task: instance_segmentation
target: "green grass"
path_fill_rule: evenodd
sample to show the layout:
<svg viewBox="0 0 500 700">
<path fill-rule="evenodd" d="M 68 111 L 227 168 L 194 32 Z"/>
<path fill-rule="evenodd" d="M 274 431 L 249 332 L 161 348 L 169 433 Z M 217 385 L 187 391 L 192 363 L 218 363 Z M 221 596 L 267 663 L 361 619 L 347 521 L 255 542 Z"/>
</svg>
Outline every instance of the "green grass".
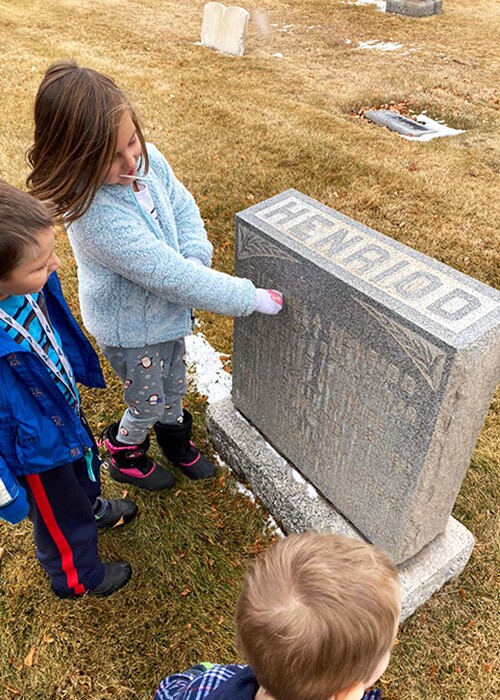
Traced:
<svg viewBox="0 0 500 700">
<path fill-rule="evenodd" d="M 405 19 L 335 0 L 269 0 L 265 7 L 272 30 L 269 39 L 259 32 L 252 13 L 245 57 L 224 56 L 198 46 L 203 0 L 170 0 L 3 0 L 0 4 L 0 144 L 0 177 L 22 187 L 27 171 L 23 154 L 32 141 L 32 101 L 48 63 L 66 57 L 113 75 L 119 85 L 130 92 L 142 116 L 147 138 L 156 144 L 197 199 L 215 250 L 215 267 L 232 271 L 234 212 L 292 187 L 495 288 L 500 288 L 500 161 L 497 27 L 500 9 L 496 0 L 445 0 L 441 16 L 421 20 Z M 35 557 L 28 522 L 16 528 L 0 526 L 0 698 L 30 700 L 149 700 L 161 676 L 201 660 L 234 661 L 232 613 L 245 563 L 270 542 L 261 512 L 233 490 L 231 476 L 208 484 L 192 484 L 179 475 L 177 488 L 166 494 L 129 493 L 141 506 L 140 518 L 122 531 L 102 534 L 100 544 L 102 559 L 129 558 L 135 570 L 131 584 L 108 600 L 60 601 L 52 597 Z M 498 696 L 498 666 L 500 650 L 498 472 L 500 398 L 498 393 L 488 414 L 453 513 L 476 536 L 477 546 L 463 574 L 432 597 L 401 629 L 391 665 L 381 682 L 386 700 L 492 700 Z M 392 101 L 467 131 L 461 135 L 420 144 L 408 142 L 356 116 L 359 111 Z M 109 390 L 84 392 L 85 409 L 96 432 L 121 413 L 121 389 L 105 364 Z M 231 321 L 202 312 L 202 331 L 219 351 L 231 353 Z M 64 233 L 58 233 L 64 290 L 74 310 L 78 312 L 76 270 Z M 419 50 L 409 53 L 356 50 L 358 41 L 391 40 Z M 188 398 L 196 416 L 196 437 L 202 446 L 209 447 L 203 426 L 203 408 L 194 395 Z M 105 494 L 120 494 L 115 484 L 105 479 Z M 264 7 L 255 0 L 243 4 L 251 13 Z"/>
</svg>

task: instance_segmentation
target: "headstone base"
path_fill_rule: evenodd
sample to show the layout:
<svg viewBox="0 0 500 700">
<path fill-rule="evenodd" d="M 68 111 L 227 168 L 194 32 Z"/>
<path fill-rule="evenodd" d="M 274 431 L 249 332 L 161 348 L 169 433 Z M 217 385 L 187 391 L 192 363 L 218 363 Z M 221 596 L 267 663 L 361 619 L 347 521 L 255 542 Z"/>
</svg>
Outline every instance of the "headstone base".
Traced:
<svg viewBox="0 0 500 700">
<path fill-rule="evenodd" d="M 207 426 L 215 446 L 220 455 L 237 474 L 245 478 L 253 492 L 287 532 L 300 532 L 308 529 L 329 530 L 345 535 L 364 539 L 360 533 L 290 465 L 236 409 L 230 397 L 211 405 L 207 413 Z M 451 516 L 444 533 L 438 536 L 415 556 L 398 565 L 403 591 L 402 621 L 408 617 L 448 581 L 461 573 L 470 557 L 474 544 L 474 539 L 471 533 Z"/>
<path fill-rule="evenodd" d="M 387 0 L 386 7 L 386 12 L 415 17 L 423 17 L 441 13 L 442 9 L 442 0 Z"/>
</svg>

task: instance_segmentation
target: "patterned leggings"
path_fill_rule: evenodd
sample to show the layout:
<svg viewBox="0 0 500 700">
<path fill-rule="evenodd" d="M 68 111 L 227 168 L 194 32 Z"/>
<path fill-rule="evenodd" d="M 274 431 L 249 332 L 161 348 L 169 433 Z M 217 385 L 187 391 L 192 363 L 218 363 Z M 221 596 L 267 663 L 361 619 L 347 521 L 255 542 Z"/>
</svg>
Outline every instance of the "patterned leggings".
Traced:
<svg viewBox="0 0 500 700">
<path fill-rule="evenodd" d="M 173 341 L 169 341 L 140 348 L 127 348 L 107 346 L 101 346 L 101 350 L 124 385 L 124 399 L 128 407 L 122 416 L 117 437 L 120 442 L 133 445 L 142 443 L 146 437 L 150 428 L 156 423 L 174 424 L 182 422 L 182 402 L 186 389 L 185 354 L 185 344 L 183 339 Z"/>
</svg>

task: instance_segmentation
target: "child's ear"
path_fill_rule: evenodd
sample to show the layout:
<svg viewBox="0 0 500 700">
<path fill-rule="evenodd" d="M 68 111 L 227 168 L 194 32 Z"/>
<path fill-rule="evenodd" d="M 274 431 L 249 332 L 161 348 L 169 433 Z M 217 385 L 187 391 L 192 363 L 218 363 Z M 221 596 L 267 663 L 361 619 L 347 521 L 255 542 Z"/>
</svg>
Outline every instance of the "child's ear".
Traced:
<svg viewBox="0 0 500 700">
<path fill-rule="evenodd" d="M 364 685 L 361 681 L 351 686 L 336 693 L 331 700 L 362 700 L 365 690 Z"/>
</svg>

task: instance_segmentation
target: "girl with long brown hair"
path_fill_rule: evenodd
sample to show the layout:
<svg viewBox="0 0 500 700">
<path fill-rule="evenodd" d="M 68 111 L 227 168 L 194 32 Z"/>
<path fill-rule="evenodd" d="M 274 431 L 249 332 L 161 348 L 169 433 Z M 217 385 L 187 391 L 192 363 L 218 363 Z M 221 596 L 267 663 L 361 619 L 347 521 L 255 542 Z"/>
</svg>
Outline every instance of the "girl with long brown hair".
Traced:
<svg viewBox="0 0 500 700">
<path fill-rule="evenodd" d="M 54 202 L 57 212 L 65 224 L 78 266 L 80 302 L 83 320 L 124 385 L 126 409 L 120 421 L 112 423 L 105 431 L 104 442 L 110 457 L 109 471 L 112 479 L 152 490 L 168 488 L 175 482 L 172 474 L 148 457 L 149 431 L 152 426 L 164 455 L 193 480 L 214 476 L 216 467 L 198 451 L 191 439 L 192 416 L 181 406 L 185 391 L 184 336 L 192 332 L 192 306 L 230 316 L 244 316 L 256 311 L 273 315 L 282 309 L 283 295 L 273 290 L 256 289 L 250 280 L 237 278 L 210 269 L 212 251 L 195 200 L 175 176 L 167 161 L 152 144 L 146 144 L 137 115 L 129 99 L 109 77 L 63 60 L 48 68 L 36 95 L 34 143 L 27 154 L 32 170 L 27 181 L 34 196 Z"/>
</svg>

